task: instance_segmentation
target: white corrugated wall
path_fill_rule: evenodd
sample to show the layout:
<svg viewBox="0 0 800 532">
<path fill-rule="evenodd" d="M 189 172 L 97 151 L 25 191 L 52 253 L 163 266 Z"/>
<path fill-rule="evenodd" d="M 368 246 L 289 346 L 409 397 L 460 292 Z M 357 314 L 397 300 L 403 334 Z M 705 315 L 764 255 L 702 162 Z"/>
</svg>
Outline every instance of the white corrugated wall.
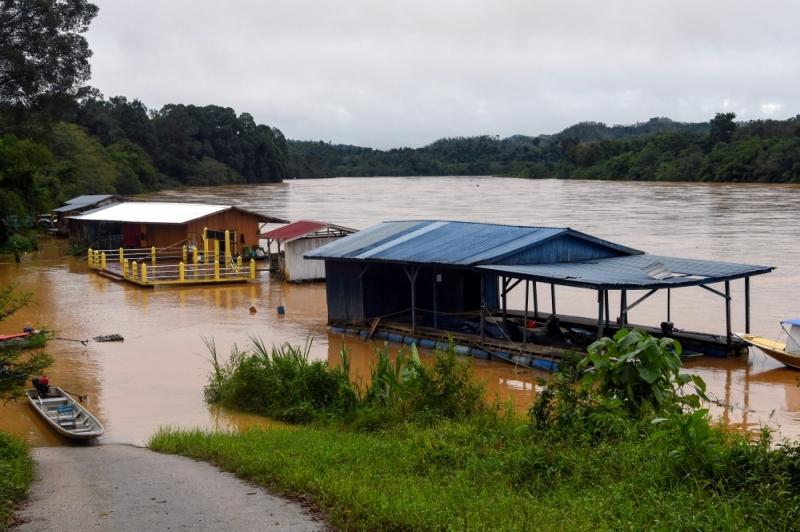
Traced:
<svg viewBox="0 0 800 532">
<path fill-rule="evenodd" d="M 285 258 L 284 275 L 287 281 L 301 281 L 325 279 L 325 268 L 323 260 L 312 260 L 304 259 L 303 255 L 309 251 L 342 237 L 320 237 L 318 238 L 303 238 L 286 243 L 285 248 Z"/>
</svg>

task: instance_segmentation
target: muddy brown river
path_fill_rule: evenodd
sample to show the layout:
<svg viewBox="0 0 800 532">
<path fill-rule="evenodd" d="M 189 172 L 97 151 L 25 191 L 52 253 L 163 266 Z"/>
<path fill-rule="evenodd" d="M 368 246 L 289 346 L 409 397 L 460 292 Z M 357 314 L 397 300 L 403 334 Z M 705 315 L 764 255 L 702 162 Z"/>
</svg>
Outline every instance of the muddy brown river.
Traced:
<svg viewBox="0 0 800 532">
<path fill-rule="evenodd" d="M 324 284 L 291 285 L 261 274 L 256 282 L 240 286 L 144 289 L 111 281 L 88 272 L 84 261 L 66 256 L 65 242 L 50 239 L 16 266 L 8 256 L 0 256 L 0 284 L 13 282 L 34 294 L 34 303 L 0 325 L 0 332 L 15 332 L 27 325 L 55 328 L 62 338 L 80 339 L 117 332 L 126 338 L 122 343 L 51 341 L 46 349 L 56 360 L 48 375 L 63 388 L 89 396 L 88 405 L 107 427 L 102 441 L 142 443 L 160 426 L 236 429 L 274 424 L 266 419 L 209 406 L 203 401 L 203 388 L 211 368 L 202 338 L 213 338 L 223 354 L 234 342 L 245 346 L 252 335 L 271 343 L 302 343 L 313 337 L 312 357 L 336 362 L 343 342 L 348 346 L 357 378 L 366 377 L 375 345 L 327 331 Z M 536 181 L 483 177 L 432 177 L 424 178 L 347 178 L 295 181 L 271 185 L 216 187 L 163 192 L 147 196 L 156 199 L 228 203 L 290 219 L 319 219 L 357 228 L 389 219 L 454 219 L 533 225 L 567 226 L 653 253 L 777 266 L 776 272 L 752 279 L 752 332 L 778 338 L 780 319 L 800 316 L 797 287 L 800 282 L 800 187 L 784 185 L 729 185 L 599 182 L 543 180 Z M 687 363 L 688 368 L 705 378 L 713 395 L 726 407 L 716 406 L 713 413 L 734 427 L 753 428 L 766 422 L 788 437 L 800 436 L 800 372 L 789 370 L 754 350 L 748 358 L 723 359 L 703 358 Z M 541 374 L 499 362 L 474 360 L 475 373 L 486 385 L 489 395 L 512 400 L 520 411 L 530 406 Z M 724 301 L 697 287 L 672 291 L 672 318 L 678 328 L 724 333 Z M 11 431 L 35 445 L 64 444 L 36 417 L 26 402 L 0 404 L 0 430 Z M 596 295 L 586 290 L 558 288 L 558 312 L 592 316 Z M 630 313 L 631 323 L 657 324 L 665 318 L 665 297 L 653 296 Z M 741 280 L 733 283 L 733 330 L 745 328 Z M 516 293 L 510 302 L 521 306 L 522 294 Z M 279 305 L 286 307 L 285 316 L 275 312 Z"/>
</svg>

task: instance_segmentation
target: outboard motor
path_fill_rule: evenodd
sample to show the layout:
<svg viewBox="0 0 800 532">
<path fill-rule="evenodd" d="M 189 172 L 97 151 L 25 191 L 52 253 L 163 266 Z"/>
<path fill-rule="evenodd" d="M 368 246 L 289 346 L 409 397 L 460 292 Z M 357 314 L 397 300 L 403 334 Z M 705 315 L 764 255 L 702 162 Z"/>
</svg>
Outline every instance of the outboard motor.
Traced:
<svg viewBox="0 0 800 532">
<path fill-rule="evenodd" d="M 662 334 L 666 337 L 671 337 L 675 329 L 674 326 L 675 325 L 671 322 L 662 322 L 661 324 L 661 328 Z"/>
<path fill-rule="evenodd" d="M 48 377 L 43 375 L 43 376 L 36 378 L 32 378 L 32 383 L 34 387 L 37 391 L 40 397 L 46 396 L 50 393 L 49 379 Z"/>
</svg>

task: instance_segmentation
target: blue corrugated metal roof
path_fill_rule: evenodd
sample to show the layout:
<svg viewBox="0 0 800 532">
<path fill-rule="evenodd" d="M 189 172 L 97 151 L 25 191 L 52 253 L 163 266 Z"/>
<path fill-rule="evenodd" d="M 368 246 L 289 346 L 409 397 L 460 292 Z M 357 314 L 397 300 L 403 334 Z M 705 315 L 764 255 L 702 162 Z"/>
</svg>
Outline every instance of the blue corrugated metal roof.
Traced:
<svg viewBox="0 0 800 532">
<path fill-rule="evenodd" d="M 116 196 L 112 195 L 82 195 L 68 200 L 63 206 L 53 209 L 52 212 L 74 212 L 91 206 Z"/>
<path fill-rule="evenodd" d="M 364 261 L 368 260 L 407 263 L 461 265 L 475 265 L 500 259 L 529 248 L 561 235 L 572 235 L 583 241 L 607 248 L 615 254 L 633 254 L 641 252 L 567 228 L 536 227 L 449 221 L 391 221 L 377 224 L 355 234 L 328 244 L 306 254 L 306 258 L 327 259 L 344 259 Z"/>
<path fill-rule="evenodd" d="M 671 257 L 643 254 L 607 258 L 576 262 L 516 266 L 494 265 L 482 265 L 479 269 L 494 273 L 558 284 L 607 289 L 642 289 L 665 288 L 705 284 L 771 272 L 774 267 Z"/>
</svg>

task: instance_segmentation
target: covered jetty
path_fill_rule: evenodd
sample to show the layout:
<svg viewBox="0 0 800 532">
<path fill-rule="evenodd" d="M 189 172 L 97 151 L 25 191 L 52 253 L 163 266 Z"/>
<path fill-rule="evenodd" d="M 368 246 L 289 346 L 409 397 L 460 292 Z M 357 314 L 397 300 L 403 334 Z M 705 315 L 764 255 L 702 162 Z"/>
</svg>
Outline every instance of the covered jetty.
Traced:
<svg viewBox="0 0 800 532">
<path fill-rule="evenodd" d="M 691 352 L 721 356 L 741 354 L 748 349 L 731 331 L 731 281 L 742 280 L 744 284 L 745 329 L 750 329 L 750 277 L 771 272 L 773 267 L 652 255 L 569 228 L 506 225 L 452 221 L 386 221 L 306 253 L 306 258 L 326 261 L 328 316 L 329 324 L 372 335 L 381 330 L 410 342 L 414 338 L 436 342 L 452 333 L 460 343 L 472 346 L 474 350 L 511 358 L 541 353 L 556 357 L 565 350 L 579 350 L 595 339 L 629 325 L 628 312 L 660 290 L 668 292 L 664 320 L 659 326 L 638 326 L 656 335 L 677 337 Z M 722 335 L 676 329 L 672 324 L 671 299 L 672 289 L 698 287 L 719 296 L 724 303 L 727 331 Z M 596 292 L 596 305 L 584 316 L 568 316 L 557 314 L 556 286 L 576 287 Z M 508 309 L 508 293 L 524 282 L 524 308 Z M 538 283 L 549 286 L 549 313 L 540 311 Z M 618 292 L 620 307 L 613 320 L 609 302 L 609 293 Z M 639 292 L 634 300 L 629 291 Z"/>
</svg>

